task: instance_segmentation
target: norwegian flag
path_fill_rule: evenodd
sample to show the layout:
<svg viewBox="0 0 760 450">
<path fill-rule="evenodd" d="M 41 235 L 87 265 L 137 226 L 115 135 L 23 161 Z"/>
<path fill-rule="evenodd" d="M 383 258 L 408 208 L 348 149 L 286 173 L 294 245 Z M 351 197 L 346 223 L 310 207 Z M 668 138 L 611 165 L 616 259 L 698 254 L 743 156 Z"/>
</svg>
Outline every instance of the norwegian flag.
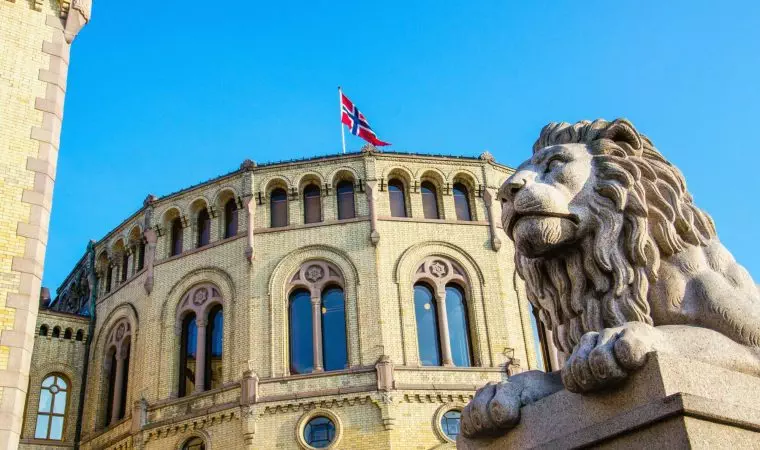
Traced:
<svg viewBox="0 0 760 450">
<path fill-rule="evenodd" d="M 366 118 L 350 100 L 340 90 L 341 110 L 341 122 L 348 127 L 351 133 L 376 146 L 385 146 L 390 145 L 390 143 L 379 140 L 374 132 L 371 128 Z"/>
</svg>

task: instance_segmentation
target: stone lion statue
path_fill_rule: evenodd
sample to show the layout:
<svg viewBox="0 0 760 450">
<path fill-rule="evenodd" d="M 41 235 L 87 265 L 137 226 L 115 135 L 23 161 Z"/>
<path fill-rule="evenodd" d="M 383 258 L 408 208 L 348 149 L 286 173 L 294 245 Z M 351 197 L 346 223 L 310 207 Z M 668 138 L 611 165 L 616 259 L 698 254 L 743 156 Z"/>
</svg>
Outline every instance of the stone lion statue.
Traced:
<svg viewBox="0 0 760 450">
<path fill-rule="evenodd" d="M 548 373 L 533 371 L 512 376 L 507 382 L 485 385 L 465 408 L 461 426 L 467 438 L 507 431 L 519 421 L 520 408 L 565 388 L 571 392 L 586 393 L 604 389 L 622 381 L 645 362 L 649 352 L 673 353 L 760 377 L 760 292 L 748 273 L 719 242 L 712 219 L 694 205 L 682 175 L 629 121 L 621 120 L 548 124 L 533 147 L 533 153 L 499 189 L 503 204 L 502 223 L 509 237 L 515 242 L 516 269 L 525 282 L 528 295 L 565 362 L 560 372 Z"/>
</svg>

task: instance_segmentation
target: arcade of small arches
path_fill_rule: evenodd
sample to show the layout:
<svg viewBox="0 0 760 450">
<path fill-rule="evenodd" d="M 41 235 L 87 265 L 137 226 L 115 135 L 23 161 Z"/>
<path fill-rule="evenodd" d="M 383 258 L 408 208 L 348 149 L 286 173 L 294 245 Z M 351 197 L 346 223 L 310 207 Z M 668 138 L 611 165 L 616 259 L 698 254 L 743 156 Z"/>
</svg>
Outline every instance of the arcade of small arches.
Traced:
<svg viewBox="0 0 760 450">
<path fill-rule="evenodd" d="M 39 328 L 39 336 L 44 337 L 48 337 L 49 333 L 51 338 L 59 338 L 67 340 L 84 341 L 85 335 L 84 329 L 78 329 L 74 332 L 73 328 L 69 327 L 65 328 L 62 335 L 60 326 L 54 325 L 51 332 L 49 324 L 41 324 Z"/>
</svg>

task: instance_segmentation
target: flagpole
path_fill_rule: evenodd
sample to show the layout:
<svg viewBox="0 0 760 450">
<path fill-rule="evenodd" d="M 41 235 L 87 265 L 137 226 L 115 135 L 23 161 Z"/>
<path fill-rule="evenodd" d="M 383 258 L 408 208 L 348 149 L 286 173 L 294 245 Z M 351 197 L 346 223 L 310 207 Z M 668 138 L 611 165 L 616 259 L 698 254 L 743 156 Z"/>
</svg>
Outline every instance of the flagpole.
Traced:
<svg viewBox="0 0 760 450">
<path fill-rule="evenodd" d="M 340 123 L 342 142 L 342 151 L 344 155 L 346 152 L 346 148 L 345 135 L 344 126 L 342 122 L 342 91 L 340 86 L 338 86 L 339 98 Z"/>
</svg>

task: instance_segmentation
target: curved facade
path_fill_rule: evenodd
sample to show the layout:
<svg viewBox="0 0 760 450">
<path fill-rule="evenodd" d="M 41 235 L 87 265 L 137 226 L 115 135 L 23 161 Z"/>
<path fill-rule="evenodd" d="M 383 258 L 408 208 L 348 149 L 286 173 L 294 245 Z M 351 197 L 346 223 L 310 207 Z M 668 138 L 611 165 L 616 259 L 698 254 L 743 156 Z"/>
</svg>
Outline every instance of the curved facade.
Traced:
<svg viewBox="0 0 760 450">
<path fill-rule="evenodd" d="M 239 170 L 162 198 L 148 197 L 143 207 L 101 240 L 92 245 L 39 319 L 22 445 L 30 448 L 51 443 L 50 430 L 56 434 L 41 383 L 51 373 L 67 381 L 68 399 L 58 443 L 71 447 L 78 437 L 82 448 L 214 449 L 229 448 L 410 448 L 431 448 L 452 443 L 458 431 L 458 411 L 482 384 L 503 379 L 508 372 L 537 368 L 529 306 L 513 269 L 513 250 L 499 223 L 500 208 L 494 192 L 512 171 L 485 154 L 478 159 L 377 152 L 372 146 L 359 153 L 256 166 L 247 160 Z M 50 336 L 54 321 L 71 322 L 72 333 L 82 328 L 82 339 Z M 63 346 L 81 356 L 58 362 L 63 353 L 52 346 Z"/>
</svg>

